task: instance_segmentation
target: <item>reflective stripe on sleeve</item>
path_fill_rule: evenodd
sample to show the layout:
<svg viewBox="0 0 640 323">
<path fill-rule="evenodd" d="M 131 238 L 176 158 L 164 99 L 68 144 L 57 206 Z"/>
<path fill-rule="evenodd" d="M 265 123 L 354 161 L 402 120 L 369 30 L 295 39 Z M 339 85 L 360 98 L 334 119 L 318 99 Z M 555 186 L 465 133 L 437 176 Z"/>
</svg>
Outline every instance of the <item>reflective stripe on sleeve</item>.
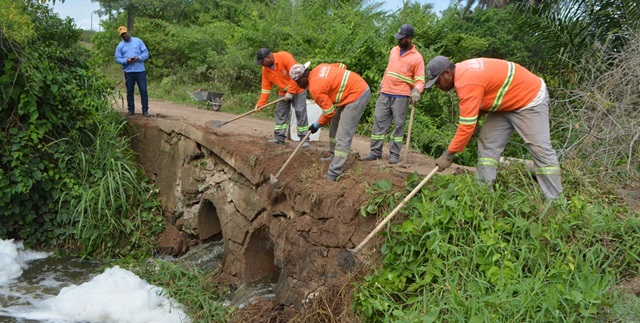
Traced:
<svg viewBox="0 0 640 323">
<path fill-rule="evenodd" d="M 460 115 L 459 120 L 459 124 L 466 125 L 473 125 L 477 123 L 478 116 L 472 117 L 461 117 Z"/>
<path fill-rule="evenodd" d="M 323 112 L 321 113 L 325 115 L 333 113 L 335 111 L 335 107 L 333 104 L 329 109 L 321 111 Z"/>
</svg>

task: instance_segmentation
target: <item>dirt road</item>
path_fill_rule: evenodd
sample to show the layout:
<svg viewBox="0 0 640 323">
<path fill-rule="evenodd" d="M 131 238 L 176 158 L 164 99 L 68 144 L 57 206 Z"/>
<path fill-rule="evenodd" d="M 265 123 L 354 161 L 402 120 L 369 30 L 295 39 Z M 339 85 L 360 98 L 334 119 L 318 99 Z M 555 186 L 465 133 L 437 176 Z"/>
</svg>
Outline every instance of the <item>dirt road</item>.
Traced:
<svg viewBox="0 0 640 323">
<path fill-rule="evenodd" d="M 226 121 L 238 115 L 232 114 L 221 111 L 215 111 L 200 109 L 167 101 L 151 100 L 149 113 L 153 117 L 184 121 L 188 123 L 205 127 L 205 123 L 210 120 L 217 120 Z M 240 136 L 252 136 L 259 140 L 265 141 L 273 138 L 273 121 L 247 116 L 217 129 L 215 131 Z M 405 153 L 403 149 L 401 156 L 401 163 L 394 165 L 388 164 L 388 144 L 385 143 L 383 157 L 380 161 L 371 161 L 372 166 L 385 167 L 404 173 L 411 173 L 416 172 L 422 176 L 426 176 L 435 166 L 434 160 L 413 150 L 408 153 L 408 161 L 402 161 Z M 351 148 L 352 152 L 364 156 L 369 153 L 369 137 L 356 135 Z M 322 128 L 319 141 L 311 142 L 310 148 L 322 151 L 328 151 L 328 130 Z M 446 173 L 457 172 L 465 167 L 455 165 L 444 172 Z M 138 109 L 134 118 L 142 118 Z M 298 144 L 289 141 L 290 145 Z"/>
</svg>

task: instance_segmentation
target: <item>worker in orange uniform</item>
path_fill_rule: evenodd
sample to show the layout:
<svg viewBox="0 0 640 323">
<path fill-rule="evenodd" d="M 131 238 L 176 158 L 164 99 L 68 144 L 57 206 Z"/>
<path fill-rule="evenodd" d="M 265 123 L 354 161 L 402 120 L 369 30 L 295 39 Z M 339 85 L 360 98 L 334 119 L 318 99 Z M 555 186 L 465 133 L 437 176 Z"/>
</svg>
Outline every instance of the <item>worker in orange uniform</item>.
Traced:
<svg viewBox="0 0 640 323">
<path fill-rule="evenodd" d="M 415 28 L 405 23 L 393 37 L 397 39 L 398 45 L 391 49 L 387 67 L 378 91 L 375 108 L 369 155 L 361 159 L 365 161 L 377 160 L 381 158 L 384 138 L 392 123 L 395 125 L 390 137 L 390 153 L 389 164 L 397 164 L 403 144 L 404 129 L 409 102 L 417 103 L 425 85 L 425 70 L 423 58 L 412 43 Z"/>
<path fill-rule="evenodd" d="M 326 175 L 327 179 L 334 181 L 342 174 L 359 121 L 370 99 L 370 90 L 368 85 L 360 75 L 346 69 L 345 64 L 321 64 L 311 70 L 307 68 L 310 63 L 294 65 L 290 71 L 290 76 L 300 88 L 308 89 L 312 98 L 322 110 L 322 114 L 319 119 L 309 126 L 309 132 L 314 133 L 321 127 L 330 123 L 330 151 L 333 156 Z"/>
<path fill-rule="evenodd" d="M 454 88 L 459 100 L 460 115 L 456 134 L 448 147 L 435 162 L 441 171 L 451 166 L 455 154 L 463 150 L 473 135 L 480 114 L 487 113 L 487 117 L 478 137 L 478 161 L 476 176 L 479 181 L 491 185 L 496 177 L 496 170 L 500 157 L 510 136 L 514 130 L 520 134 L 533 158 L 536 177 L 543 193 L 549 200 L 557 197 L 562 191 L 560 169 L 556 154 L 551 145 L 549 123 L 549 98 L 545 81 L 518 64 L 503 60 L 487 58 L 476 58 L 453 64 L 445 56 L 436 56 L 427 65 L 427 89 L 434 85 L 445 92 Z"/>
<path fill-rule="evenodd" d="M 291 107 L 293 107 L 296 115 L 298 137 L 303 138 L 308 131 L 307 104 L 306 106 L 307 91 L 298 87 L 295 81 L 291 80 L 289 74 L 291 67 L 297 63 L 292 54 L 284 51 L 272 53 L 266 48 L 262 48 L 257 52 L 255 65 L 262 65 L 262 73 L 261 94 L 259 100 L 256 105 L 255 109 L 259 111 L 267 103 L 274 85 L 278 87 L 278 97 L 286 100 L 277 103 L 274 114 L 275 119 L 274 134 L 274 138 L 268 141 L 277 144 L 285 144 L 286 132 L 289 125 Z M 303 143 L 302 147 L 308 147 L 310 143 L 307 141 Z"/>
</svg>

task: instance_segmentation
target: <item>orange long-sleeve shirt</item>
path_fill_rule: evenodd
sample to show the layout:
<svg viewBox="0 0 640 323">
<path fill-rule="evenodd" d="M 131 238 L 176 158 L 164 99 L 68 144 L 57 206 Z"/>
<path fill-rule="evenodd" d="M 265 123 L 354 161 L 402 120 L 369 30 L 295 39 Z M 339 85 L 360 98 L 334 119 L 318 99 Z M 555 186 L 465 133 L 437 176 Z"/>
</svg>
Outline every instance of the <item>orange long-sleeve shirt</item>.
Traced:
<svg viewBox="0 0 640 323">
<path fill-rule="evenodd" d="M 289 72 L 290 68 L 297 63 L 292 54 L 284 51 L 273 53 L 275 63 L 274 63 L 273 68 L 269 67 L 262 67 L 262 74 L 261 93 L 257 105 L 261 106 L 267 103 L 268 100 L 274 85 L 278 86 L 278 95 L 285 95 L 288 91 L 294 94 L 298 94 L 304 91 L 297 86 L 296 82 L 290 79 Z"/>
<path fill-rule="evenodd" d="M 462 151 L 470 141 L 477 123 L 479 111 L 513 111 L 524 107 L 532 101 L 538 93 L 543 81 L 537 76 L 518 64 L 503 60 L 487 58 L 474 58 L 455 64 L 454 85 L 455 91 L 458 96 L 460 113 L 459 122 L 456 133 L 447 150 L 450 154 Z"/>
<path fill-rule="evenodd" d="M 413 88 L 417 88 L 421 94 L 425 85 L 425 69 L 424 60 L 420 53 L 416 50 L 415 46 L 401 55 L 401 50 L 399 46 L 395 46 L 390 52 L 388 65 L 382 80 L 382 93 L 393 95 L 398 95 L 409 96 Z"/>
<path fill-rule="evenodd" d="M 345 65 L 340 63 L 331 64 L 323 63 L 312 69 L 308 78 L 308 90 L 312 98 L 323 112 L 318 122 L 321 126 L 328 124 L 334 116 L 336 111 L 336 106 L 341 107 L 354 102 L 362 96 L 369 87 L 362 77 L 354 72 L 347 70 Z"/>
</svg>

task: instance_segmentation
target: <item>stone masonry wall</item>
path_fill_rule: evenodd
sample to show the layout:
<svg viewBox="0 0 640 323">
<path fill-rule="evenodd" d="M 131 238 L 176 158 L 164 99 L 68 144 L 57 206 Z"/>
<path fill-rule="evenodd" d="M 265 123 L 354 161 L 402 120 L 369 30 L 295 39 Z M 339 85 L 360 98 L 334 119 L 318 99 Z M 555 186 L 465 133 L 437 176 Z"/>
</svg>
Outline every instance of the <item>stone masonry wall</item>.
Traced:
<svg viewBox="0 0 640 323">
<path fill-rule="evenodd" d="M 139 161 L 147 174 L 154 182 L 159 191 L 169 232 L 179 232 L 188 245 L 210 240 L 224 240 L 223 274 L 230 282 L 238 284 L 270 275 L 279 274 L 276 297 L 283 304 L 299 307 L 324 288 L 343 284 L 346 276 L 337 263 L 337 253 L 353 238 L 356 227 L 362 227 L 362 223 L 354 222 L 361 201 L 325 201 L 296 192 L 284 192 L 290 196 L 287 203 L 272 207 L 265 198 L 268 185 L 264 180 L 264 173 L 252 165 L 252 157 L 230 147 L 228 142 L 223 145 L 204 129 L 176 121 L 152 118 L 133 122 L 135 134 L 132 141 L 133 148 L 139 155 Z M 333 215 L 322 214 L 317 210 L 334 209 Z M 170 249 L 177 253 L 186 251 L 182 246 Z M 356 238 L 362 239 L 363 234 L 356 234 Z"/>
</svg>

